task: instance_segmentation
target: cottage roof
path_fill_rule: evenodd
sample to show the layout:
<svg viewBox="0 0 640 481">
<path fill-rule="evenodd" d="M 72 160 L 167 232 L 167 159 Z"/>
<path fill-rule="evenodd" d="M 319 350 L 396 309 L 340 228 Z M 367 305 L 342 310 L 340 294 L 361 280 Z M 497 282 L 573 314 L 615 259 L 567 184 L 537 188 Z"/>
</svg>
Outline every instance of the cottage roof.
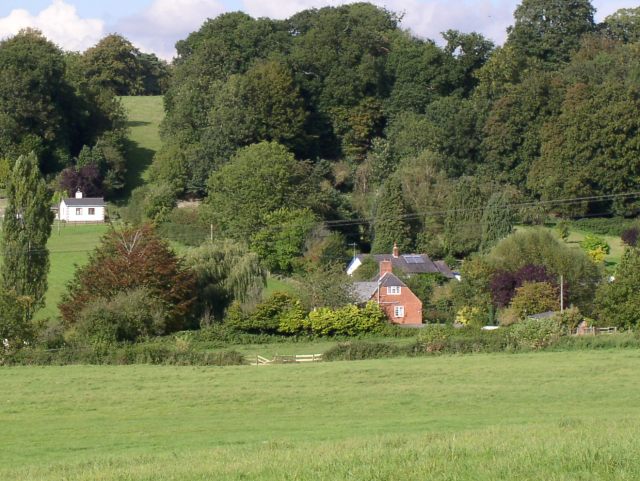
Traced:
<svg viewBox="0 0 640 481">
<path fill-rule="evenodd" d="M 353 289 L 353 294 L 357 302 L 366 302 L 370 300 L 377 290 L 378 284 L 377 282 L 355 282 Z"/>
<path fill-rule="evenodd" d="M 402 287 L 407 287 L 398 277 L 391 273 L 385 273 L 382 277 L 378 276 L 369 282 L 354 282 L 353 293 L 357 302 L 365 302 L 370 300 L 376 292 L 378 288 L 397 286 Z"/>
<path fill-rule="evenodd" d="M 66 198 L 62 200 L 67 206 L 72 207 L 104 207 L 106 204 L 103 197 L 98 198 Z"/>
<path fill-rule="evenodd" d="M 454 278 L 454 275 L 444 261 L 432 261 L 427 254 L 407 254 L 395 256 L 391 254 L 377 254 L 371 256 L 378 264 L 382 261 L 390 261 L 393 267 L 401 270 L 407 274 L 438 273 L 448 278 Z M 362 262 L 371 255 L 366 254 L 360 254 L 355 257 Z"/>
</svg>

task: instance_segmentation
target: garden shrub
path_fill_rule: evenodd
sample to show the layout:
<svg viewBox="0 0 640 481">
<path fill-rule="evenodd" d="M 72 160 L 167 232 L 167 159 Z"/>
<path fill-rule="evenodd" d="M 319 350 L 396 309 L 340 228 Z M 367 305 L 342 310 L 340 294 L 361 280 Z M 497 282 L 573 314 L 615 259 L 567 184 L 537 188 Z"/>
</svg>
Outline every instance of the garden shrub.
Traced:
<svg viewBox="0 0 640 481">
<path fill-rule="evenodd" d="M 516 312 L 521 319 L 528 315 L 532 315 L 550 311 L 555 311 L 559 309 L 559 294 L 557 288 L 547 282 L 525 282 L 521 287 L 517 288 L 511 303 L 510 308 Z"/>
<path fill-rule="evenodd" d="M 93 342 L 111 342 L 134 341 L 141 337 L 160 335 L 164 333 L 168 314 L 161 300 L 157 299 L 147 288 L 140 288 L 119 293 L 109 300 L 103 299 L 98 299 L 88 304 L 81 313 L 75 328 L 78 335 Z"/>
<path fill-rule="evenodd" d="M 387 322 L 385 315 L 376 302 L 368 302 L 363 308 L 353 305 L 348 305 L 338 309 L 334 310 L 327 308 L 319 308 L 309 313 L 308 318 L 308 323 L 313 334 L 324 336 L 341 335 L 353 336 L 364 333 L 375 332 L 381 329 L 383 325 Z"/>
<path fill-rule="evenodd" d="M 521 349 L 531 349 L 536 350 L 548 347 L 557 342 L 565 332 L 563 327 L 554 319 L 527 319 L 510 327 L 508 333 L 513 345 Z"/>
</svg>

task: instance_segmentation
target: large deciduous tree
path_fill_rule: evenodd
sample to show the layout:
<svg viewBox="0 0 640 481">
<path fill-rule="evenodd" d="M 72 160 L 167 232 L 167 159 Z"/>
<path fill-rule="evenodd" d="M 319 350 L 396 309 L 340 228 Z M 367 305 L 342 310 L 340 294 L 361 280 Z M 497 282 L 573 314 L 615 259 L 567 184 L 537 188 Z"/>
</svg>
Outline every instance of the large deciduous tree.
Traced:
<svg viewBox="0 0 640 481">
<path fill-rule="evenodd" d="M 593 17 L 595 10 L 589 0 L 523 0 L 514 13 L 515 24 L 508 29 L 507 45 L 512 45 L 516 50 L 518 54 L 542 61 L 545 66 L 552 69 L 556 67 L 561 63 L 568 61 L 572 52 L 578 49 L 581 38 L 584 34 L 594 30 L 595 26 Z"/>
<path fill-rule="evenodd" d="M 17 158 L 8 180 L 6 193 L 8 202 L 4 215 L 2 242 L 3 263 L 2 268 L 2 282 L 5 290 L 14 292 L 17 296 L 29 298 L 33 309 L 43 306 L 47 286 L 47 277 L 50 265 L 47 241 L 51 233 L 53 214 L 50 208 L 51 195 L 40 173 L 35 153 Z"/>
<path fill-rule="evenodd" d="M 212 223 L 218 226 L 223 234 L 238 240 L 247 239 L 264 224 L 264 216 L 285 206 L 293 209 L 307 206 L 309 201 L 310 187 L 309 179 L 310 171 L 308 164 L 297 161 L 285 147 L 275 142 L 262 142 L 242 149 L 224 166 L 212 175 L 208 183 L 208 195 L 205 208 Z"/>
</svg>

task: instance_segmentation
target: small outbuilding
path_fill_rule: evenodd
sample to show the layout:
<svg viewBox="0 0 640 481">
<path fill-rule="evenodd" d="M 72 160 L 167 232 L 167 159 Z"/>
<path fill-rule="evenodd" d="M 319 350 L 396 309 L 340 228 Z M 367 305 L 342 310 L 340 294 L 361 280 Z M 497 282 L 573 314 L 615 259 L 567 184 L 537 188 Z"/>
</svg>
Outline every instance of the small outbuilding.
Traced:
<svg viewBox="0 0 640 481">
<path fill-rule="evenodd" d="M 82 191 L 77 191 L 74 198 L 67 198 L 61 200 L 58 211 L 58 219 L 70 223 L 101 223 L 105 222 L 106 208 L 106 204 L 103 197 L 96 198 L 84 197 Z"/>
</svg>

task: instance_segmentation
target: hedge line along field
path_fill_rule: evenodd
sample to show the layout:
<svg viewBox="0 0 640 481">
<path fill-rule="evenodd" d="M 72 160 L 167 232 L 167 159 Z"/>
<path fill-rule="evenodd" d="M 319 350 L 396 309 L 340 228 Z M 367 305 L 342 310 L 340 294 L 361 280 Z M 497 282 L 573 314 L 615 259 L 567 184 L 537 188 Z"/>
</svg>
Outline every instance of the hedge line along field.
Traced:
<svg viewBox="0 0 640 481">
<path fill-rule="evenodd" d="M 640 480 L 640 409 L 636 396 L 640 392 L 639 351 L 602 351 L 483 355 L 254 367 L 210 368 L 134 366 L 118 367 L 0 368 L 0 447 L 0 479 L 23 480 L 272 480 L 541 480 Z"/>
</svg>

